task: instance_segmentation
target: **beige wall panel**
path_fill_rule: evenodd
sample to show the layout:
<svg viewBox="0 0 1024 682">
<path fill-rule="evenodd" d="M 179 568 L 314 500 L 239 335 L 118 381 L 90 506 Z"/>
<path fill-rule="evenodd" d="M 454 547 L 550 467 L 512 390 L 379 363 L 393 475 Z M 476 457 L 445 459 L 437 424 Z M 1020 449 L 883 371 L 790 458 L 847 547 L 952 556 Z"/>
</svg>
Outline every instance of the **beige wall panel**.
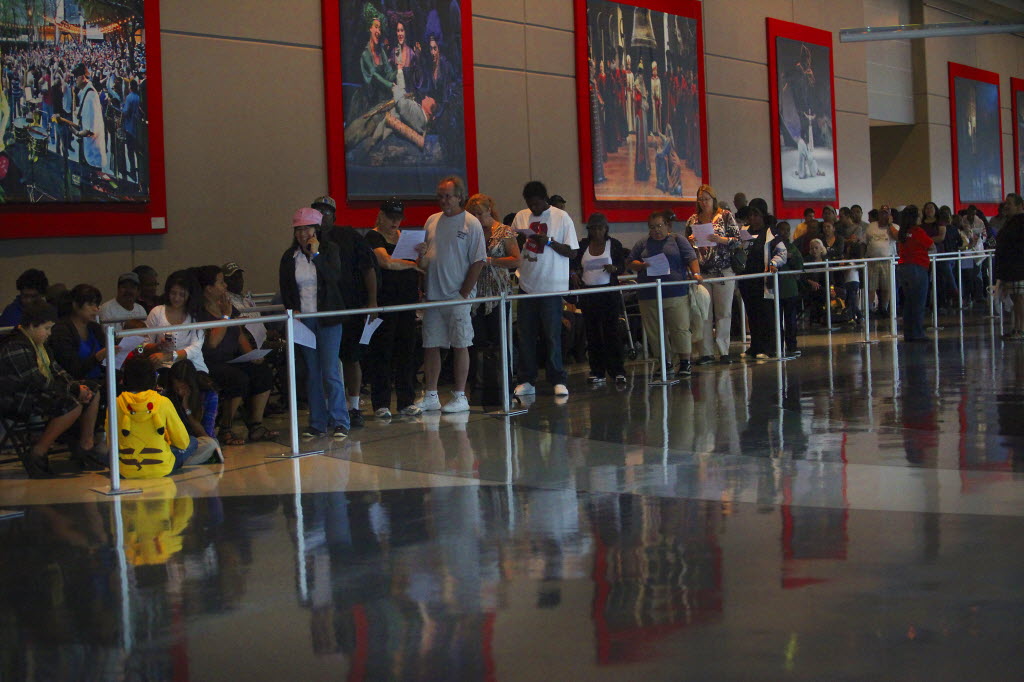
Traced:
<svg viewBox="0 0 1024 682">
<path fill-rule="evenodd" d="M 473 15 L 516 22 L 524 22 L 524 0 L 473 0 L 472 4 Z"/>
<path fill-rule="evenodd" d="M 172 268 L 234 260 L 246 267 L 248 285 L 260 291 L 276 290 L 277 260 L 290 239 L 290 216 L 293 210 L 310 202 L 327 188 L 322 58 L 319 50 L 166 35 L 163 42 L 165 123 L 169 230 L 161 251 L 153 253 L 154 264 L 164 276 Z M 287 97 L 281 95 L 280 85 L 287 83 Z"/>
<path fill-rule="evenodd" d="M 570 30 L 574 30 L 574 0 L 525 0 L 525 21 L 530 24 L 534 24 Z"/>
<path fill-rule="evenodd" d="M 868 88 L 866 82 L 848 80 L 844 79 L 835 79 L 835 107 L 837 111 L 837 117 L 841 113 L 849 113 L 867 115 L 868 109 Z"/>
<path fill-rule="evenodd" d="M 132 269 L 139 262 L 132 262 L 131 237 L 95 237 L 87 238 L 25 239 L 5 240 L 0 258 L 0 305 L 6 306 L 16 293 L 15 282 L 20 273 L 29 268 L 43 269 L 51 283 L 63 282 L 69 289 L 79 283 L 91 283 L 98 287 L 106 300 L 113 297 L 116 287 L 116 278 L 119 273 Z"/>
<path fill-rule="evenodd" d="M 909 126 L 884 126 L 871 128 L 869 132 L 872 167 L 872 206 L 878 206 L 884 203 L 895 205 L 914 203 L 919 205 L 930 198 L 931 179 L 928 173 L 922 171 L 926 166 L 929 155 L 929 131 L 926 125 Z M 844 190 L 843 203 L 848 203 Z"/>
<path fill-rule="evenodd" d="M 755 3 L 748 0 L 713 0 L 709 2 L 703 2 L 704 36 L 705 52 L 710 55 L 728 56 L 760 63 L 767 63 L 766 31 L 764 18 L 768 16 L 792 22 L 792 2 L 788 0 L 765 0 Z"/>
<path fill-rule="evenodd" d="M 273 0 L 259 0 L 245 3 L 242 9 L 238 3 L 212 2 L 205 0 L 175 0 L 161 3 L 161 29 L 179 31 L 218 36 L 225 36 L 318 46 L 322 44 L 321 1 L 317 0 L 291 0 L 284 2 Z"/>
<path fill-rule="evenodd" d="M 927 122 L 946 126 L 948 127 L 950 123 L 950 101 L 947 95 L 919 94 L 914 99 L 924 99 L 927 113 Z"/>
<path fill-rule="evenodd" d="M 709 161 L 709 171 L 711 183 L 720 197 L 731 199 L 734 192 L 743 191 L 749 198 L 764 197 L 771 204 L 772 185 L 771 156 L 769 140 L 769 107 L 767 102 L 709 95 L 707 102 Z"/>
<path fill-rule="evenodd" d="M 555 74 L 573 77 L 575 73 L 574 33 L 527 25 L 525 29 L 526 35 L 526 70 L 551 74 Z"/>
<path fill-rule="evenodd" d="M 524 69 L 526 64 L 524 29 L 523 25 L 504 21 L 498 21 L 477 17 L 473 17 L 473 29 L 474 61 L 476 65 L 492 66 L 516 69 Z"/>
<path fill-rule="evenodd" d="M 856 203 L 864 207 L 872 204 L 871 157 L 870 132 L 867 116 L 862 114 L 846 114 L 837 112 L 837 131 L 839 197 L 839 204 L 847 206 Z"/>
<path fill-rule="evenodd" d="M 708 95 L 741 95 L 746 98 L 767 101 L 769 96 L 767 68 L 765 64 L 759 64 L 708 55 L 705 61 L 706 89 Z"/>
<path fill-rule="evenodd" d="M 930 187 L 931 200 L 941 206 L 946 205 L 953 206 L 952 163 L 952 146 L 949 125 L 936 125 L 928 124 L 929 137 L 931 188 Z"/>
<path fill-rule="evenodd" d="M 494 197 L 499 214 L 503 216 L 507 213 L 522 208 L 521 187 L 530 177 L 530 148 L 527 142 L 529 131 L 526 106 L 518 104 L 526 100 L 526 73 L 476 67 L 475 72 L 477 124 L 477 148 L 480 191 Z"/>
<path fill-rule="evenodd" d="M 581 211 L 578 143 L 578 127 L 574 79 L 540 74 L 527 74 L 529 125 L 530 176 L 521 178 L 517 186 L 519 191 L 527 180 L 535 179 L 544 182 L 550 192 L 562 195 L 567 201 L 566 209 L 578 223 Z M 506 136 L 506 144 L 518 144 Z"/>
</svg>

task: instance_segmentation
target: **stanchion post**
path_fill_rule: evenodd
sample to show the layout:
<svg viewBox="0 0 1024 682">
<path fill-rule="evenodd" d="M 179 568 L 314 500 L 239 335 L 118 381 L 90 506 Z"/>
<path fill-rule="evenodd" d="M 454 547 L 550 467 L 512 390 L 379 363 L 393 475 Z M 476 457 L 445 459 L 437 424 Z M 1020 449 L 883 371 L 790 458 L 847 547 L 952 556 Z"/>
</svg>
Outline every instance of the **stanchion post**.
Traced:
<svg viewBox="0 0 1024 682">
<path fill-rule="evenodd" d="M 958 289 L 960 298 L 958 307 L 961 311 L 964 306 L 963 274 L 962 262 L 962 258 L 959 257 L 955 260 L 957 267 Z M 961 322 L 962 320 L 962 314 L 961 316 Z"/>
<path fill-rule="evenodd" d="M 897 310 L 898 290 L 896 278 L 896 269 L 898 258 L 897 256 L 892 256 L 889 265 L 889 278 L 890 282 L 889 303 L 890 327 L 891 335 L 894 339 L 898 338 L 897 315 Z"/>
<path fill-rule="evenodd" d="M 509 342 L 509 318 L 506 306 L 508 305 L 507 292 L 501 291 L 499 304 L 501 351 L 502 393 L 502 415 L 507 416 L 513 416 L 526 413 L 528 409 L 511 410 L 511 389 L 509 382 L 511 349 Z"/>
<path fill-rule="evenodd" d="M 142 493 L 140 488 L 125 489 L 120 487 L 119 458 L 119 435 L 117 421 L 117 394 L 115 326 L 109 324 L 105 326 L 107 356 L 106 376 L 109 462 L 110 460 L 110 485 L 105 488 L 92 488 L 92 491 L 111 496 Z"/>
<path fill-rule="evenodd" d="M 830 336 L 832 333 L 832 324 L 831 303 L 832 299 L 831 294 L 831 282 L 829 261 L 825 260 L 825 281 L 826 315 L 826 321 L 827 331 Z"/>
<path fill-rule="evenodd" d="M 661 371 L 660 379 L 649 383 L 653 385 L 667 385 L 678 383 L 678 380 L 672 381 L 669 380 L 666 361 L 668 350 L 665 335 L 663 301 L 662 280 L 658 278 L 656 288 L 656 298 L 658 317 L 659 356 Z"/>
<path fill-rule="evenodd" d="M 995 313 L 994 305 L 995 291 L 994 264 L 994 253 L 989 255 L 988 259 L 989 261 L 988 299 L 989 305 L 989 317 L 994 319 Z"/>
<path fill-rule="evenodd" d="M 861 306 L 865 336 L 864 343 L 870 343 L 870 292 L 868 288 L 868 281 L 869 267 L 867 262 L 863 263 L 861 292 L 862 304 Z"/>
<path fill-rule="evenodd" d="M 938 322 L 938 301 L 937 290 L 938 280 L 937 276 L 938 264 L 940 261 L 933 257 L 931 257 L 931 273 L 932 295 L 932 319 L 933 323 L 932 327 L 937 331 L 939 329 Z"/>
<path fill-rule="evenodd" d="M 776 359 L 781 361 L 783 356 L 782 351 L 782 320 L 780 306 L 779 274 L 777 270 L 772 272 L 773 290 L 773 305 L 775 321 L 775 347 Z"/>
<path fill-rule="evenodd" d="M 294 343 L 295 339 L 294 333 L 296 321 L 294 317 L 294 310 L 288 308 L 285 312 L 287 317 L 285 321 L 286 333 L 286 357 L 288 372 L 289 420 L 291 451 L 283 453 L 266 455 L 271 459 L 286 459 L 323 454 L 325 450 L 316 450 L 302 453 L 300 449 L 296 382 L 295 353 Z M 316 380 L 313 376 L 307 380 Z"/>
</svg>

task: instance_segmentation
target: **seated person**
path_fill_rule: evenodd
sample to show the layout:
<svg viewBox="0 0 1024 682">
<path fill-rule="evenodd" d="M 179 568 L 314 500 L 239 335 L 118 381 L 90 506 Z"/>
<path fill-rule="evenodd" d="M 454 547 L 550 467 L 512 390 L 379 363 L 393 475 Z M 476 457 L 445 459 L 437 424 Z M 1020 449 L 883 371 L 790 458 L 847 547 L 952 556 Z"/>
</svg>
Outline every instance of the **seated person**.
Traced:
<svg viewBox="0 0 1024 682">
<path fill-rule="evenodd" d="M 164 395 L 169 397 L 190 436 L 190 443 L 183 453 L 171 446 L 177 459 L 183 458 L 189 464 L 200 464 L 212 461 L 223 462 L 223 455 L 215 435 L 219 398 L 215 387 L 209 376 L 198 372 L 190 360 L 184 360 L 175 364 L 160 377 Z"/>
<path fill-rule="evenodd" d="M 193 271 L 181 270 L 171 274 L 165 282 L 165 304 L 155 306 L 146 318 L 146 328 L 156 328 L 195 324 L 202 304 L 202 296 Z M 149 334 L 143 352 L 154 365 L 169 367 L 174 363 L 186 359 L 191 360 L 198 371 L 208 373 L 203 354 L 203 346 L 206 334 L 201 328 L 158 334 Z"/>
<path fill-rule="evenodd" d="M 128 320 L 146 320 L 147 311 L 137 302 L 140 294 L 140 280 L 137 274 L 132 271 L 119 276 L 117 283 L 117 292 L 115 298 L 105 302 L 99 307 L 99 322 L 104 323 L 122 322 L 117 326 L 121 329 L 125 328 L 124 322 Z"/>
<path fill-rule="evenodd" d="M 19 292 L 18 296 L 6 307 L 0 317 L 0 327 L 8 327 L 20 325 L 24 307 L 32 301 L 42 301 L 49 285 L 48 279 L 43 271 L 36 269 L 29 269 L 22 273 L 16 281 L 16 287 Z"/>
<path fill-rule="evenodd" d="M 0 412 L 6 415 L 25 417 L 40 414 L 48 420 L 45 430 L 22 461 L 30 477 L 46 477 L 52 474 L 48 459 L 48 451 L 56 439 L 78 422 L 80 427 L 78 441 L 72 445 L 72 458 L 79 463 L 87 463 L 95 445 L 94 434 L 99 405 L 99 396 L 94 385 L 74 380 L 48 353 L 46 343 L 56 320 L 56 309 L 42 301 L 32 301 L 23 307 L 20 325 L 0 342 Z"/>
<path fill-rule="evenodd" d="M 161 302 L 158 289 L 159 283 L 158 273 L 154 268 L 148 265 L 139 265 L 133 269 L 133 273 L 137 275 L 140 289 L 138 296 L 138 302 L 147 314 L 157 305 Z"/>
<path fill-rule="evenodd" d="M 151 363 L 145 358 L 129 358 L 123 365 L 123 392 L 117 397 L 116 408 L 118 435 L 118 455 L 121 466 L 121 475 L 126 478 L 158 478 L 168 475 L 186 463 L 184 455 L 192 443 L 190 437 L 171 400 L 156 392 L 156 373 Z M 172 450 L 172 446 L 182 453 L 180 460 Z"/>
<path fill-rule="evenodd" d="M 102 384 L 104 377 L 104 368 L 102 364 L 107 354 L 103 329 L 96 321 L 97 313 L 101 299 L 101 293 L 97 288 L 87 284 L 79 284 L 68 293 L 61 305 L 61 317 L 53 328 L 49 342 L 54 358 L 71 376 L 78 380 L 88 379 Z"/>
</svg>

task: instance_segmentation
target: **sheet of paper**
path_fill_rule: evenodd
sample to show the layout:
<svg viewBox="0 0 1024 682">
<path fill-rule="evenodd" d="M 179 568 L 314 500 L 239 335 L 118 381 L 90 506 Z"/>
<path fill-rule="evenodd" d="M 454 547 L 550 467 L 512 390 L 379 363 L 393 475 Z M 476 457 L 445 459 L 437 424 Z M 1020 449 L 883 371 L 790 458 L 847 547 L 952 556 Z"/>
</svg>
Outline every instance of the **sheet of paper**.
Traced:
<svg viewBox="0 0 1024 682">
<path fill-rule="evenodd" d="M 692 226 L 692 231 L 695 238 L 694 247 L 708 247 L 715 246 L 715 244 L 709 240 L 710 235 L 714 234 L 714 225 L 711 223 L 707 223 L 703 224 L 696 224 Z"/>
<path fill-rule="evenodd" d="M 669 262 L 666 256 L 662 253 L 646 258 L 645 261 L 648 265 L 647 272 L 647 276 L 655 277 L 670 274 L 670 269 Z"/>
<path fill-rule="evenodd" d="M 390 256 L 394 259 L 411 260 L 415 261 L 419 255 L 416 251 L 416 247 L 425 241 L 425 230 L 402 230 L 394 251 Z"/>
<path fill-rule="evenodd" d="M 273 351 L 270 349 L 256 349 L 229 361 L 228 364 L 242 363 L 249 362 L 262 358 Z"/>
<path fill-rule="evenodd" d="M 129 336 L 114 340 L 116 341 L 115 363 L 115 369 L 120 370 L 128 356 L 134 350 L 141 344 L 146 343 L 146 337 L 142 336 Z M 104 361 L 103 366 L 106 366 L 106 361 Z"/>
<path fill-rule="evenodd" d="M 294 341 L 298 344 L 315 350 L 317 346 L 316 338 L 312 331 L 299 320 L 294 320 Z"/>
<path fill-rule="evenodd" d="M 749 232 L 746 228 L 742 228 L 740 232 L 740 237 L 741 241 L 751 241 L 755 239 L 755 236 L 749 233 Z"/>
<path fill-rule="evenodd" d="M 602 270 L 605 265 L 611 264 L 611 257 L 598 257 L 585 263 L 584 268 L 587 271 L 591 271 Z"/>
<path fill-rule="evenodd" d="M 267 330 L 264 324 L 259 322 L 254 322 L 245 325 L 245 329 L 249 331 L 252 336 L 257 348 L 262 348 L 267 336 Z"/>
<path fill-rule="evenodd" d="M 368 345 L 374 333 L 384 320 L 378 316 L 377 318 L 372 321 L 369 320 L 369 316 L 367 316 L 359 343 L 362 345 Z"/>
</svg>

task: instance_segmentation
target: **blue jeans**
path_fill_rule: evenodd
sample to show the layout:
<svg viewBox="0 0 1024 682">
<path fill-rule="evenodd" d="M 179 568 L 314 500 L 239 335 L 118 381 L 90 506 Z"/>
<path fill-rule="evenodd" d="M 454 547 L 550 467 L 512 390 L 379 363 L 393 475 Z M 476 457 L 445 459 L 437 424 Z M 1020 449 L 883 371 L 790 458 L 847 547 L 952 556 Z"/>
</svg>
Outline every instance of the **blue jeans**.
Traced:
<svg viewBox="0 0 1024 682">
<path fill-rule="evenodd" d="M 346 405 L 344 384 L 341 375 L 339 353 L 342 335 L 342 325 L 322 326 L 320 318 L 301 320 L 313 332 L 317 341 L 317 349 L 300 346 L 308 370 L 307 385 L 307 396 L 310 413 L 309 427 L 317 431 L 325 432 L 330 428 L 341 426 L 349 428 L 349 415 Z"/>
<path fill-rule="evenodd" d="M 542 338 L 545 344 L 547 354 L 546 377 L 551 384 L 566 384 L 567 376 L 563 368 L 561 343 L 562 337 L 562 313 L 563 303 L 560 295 L 542 298 L 526 299 L 518 301 L 517 319 L 519 342 L 519 383 L 535 383 L 538 374 L 537 351 L 538 339 Z"/>
<path fill-rule="evenodd" d="M 904 340 L 925 339 L 924 318 L 929 281 L 928 269 L 915 264 L 905 263 L 897 266 L 897 277 L 903 300 Z"/>
</svg>

